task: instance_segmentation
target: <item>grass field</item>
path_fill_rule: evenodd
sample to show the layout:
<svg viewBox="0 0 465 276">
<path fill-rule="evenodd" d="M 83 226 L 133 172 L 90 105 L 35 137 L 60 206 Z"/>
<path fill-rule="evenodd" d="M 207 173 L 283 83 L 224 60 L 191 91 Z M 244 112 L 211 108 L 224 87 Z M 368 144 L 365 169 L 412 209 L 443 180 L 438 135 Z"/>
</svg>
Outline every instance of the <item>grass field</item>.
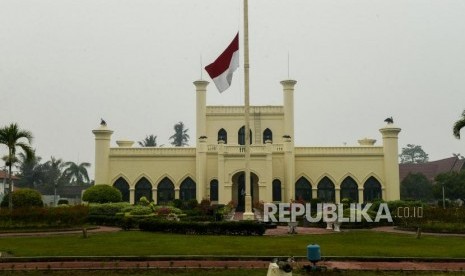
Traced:
<svg viewBox="0 0 465 276">
<path fill-rule="evenodd" d="M 272 255 L 293 256 L 301 256 L 306 255 L 306 245 L 317 242 L 321 247 L 322 256 L 375 256 L 398 257 L 430 257 L 465 258 L 465 237 L 447 237 L 427 236 L 417 239 L 412 235 L 373 232 L 367 231 L 356 231 L 319 235 L 278 236 L 209 236 L 181 235 L 132 231 L 111 233 L 94 234 L 85 239 L 77 235 L 37 237 L 0 237 L 0 251 L 7 252 L 16 256 L 137 256 L 160 255 L 235 255 L 268 256 Z"/>
</svg>

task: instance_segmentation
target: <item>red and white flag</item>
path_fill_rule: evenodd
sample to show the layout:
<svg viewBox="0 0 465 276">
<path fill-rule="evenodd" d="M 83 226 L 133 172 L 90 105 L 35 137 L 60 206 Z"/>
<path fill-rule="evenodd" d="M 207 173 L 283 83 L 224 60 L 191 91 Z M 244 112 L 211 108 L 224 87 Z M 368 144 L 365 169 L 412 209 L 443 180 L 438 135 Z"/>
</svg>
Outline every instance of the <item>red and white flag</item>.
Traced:
<svg viewBox="0 0 465 276">
<path fill-rule="evenodd" d="M 212 63 L 205 67 L 205 69 L 215 84 L 220 93 L 229 88 L 231 84 L 234 71 L 239 67 L 239 32 L 230 44 L 222 54 Z"/>
</svg>

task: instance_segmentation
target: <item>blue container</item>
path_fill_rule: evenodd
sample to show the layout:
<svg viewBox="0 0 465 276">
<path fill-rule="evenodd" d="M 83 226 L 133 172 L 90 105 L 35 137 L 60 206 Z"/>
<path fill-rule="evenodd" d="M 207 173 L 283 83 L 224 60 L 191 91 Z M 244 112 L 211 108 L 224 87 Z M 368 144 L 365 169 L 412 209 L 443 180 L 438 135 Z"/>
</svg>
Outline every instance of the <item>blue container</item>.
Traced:
<svg viewBox="0 0 465 276">
<path fill-rule="evenodd" d="M 316 262 L 321 260 L 321 257 L 320 246 L 316 244 L 312 244 L 307 246 L 307 259 L 311 262 Z"/>
</svg>

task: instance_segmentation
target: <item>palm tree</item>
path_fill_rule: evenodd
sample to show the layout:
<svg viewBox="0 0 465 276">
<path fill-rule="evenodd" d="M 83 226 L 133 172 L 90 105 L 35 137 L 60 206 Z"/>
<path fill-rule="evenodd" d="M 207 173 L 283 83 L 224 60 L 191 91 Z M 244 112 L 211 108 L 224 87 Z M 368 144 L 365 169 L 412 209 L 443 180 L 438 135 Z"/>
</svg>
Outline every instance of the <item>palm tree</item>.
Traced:
<svg viewBox="0 0 465 276">
<path fill-rule="evenodd" d="M 157 145 L 157 141 L 156 143 L 157 136 L 155 135 L 148 135 L 150 136 L 146 136 L 144 140 L 138 142 L 139 145 L 143 147 L 156 147 Z"/>
<path fill-rule="evenodd" d="M 465 109 L 462 113 L 462 117 L 457 121 L 455 123 L 453 127 L 453 135 L 458 139 L 460 139 L 460 130 L 465 127 Z"/>
<path fill-rule="evenodd" d="M 18 162 L 18 166 L 20 173 L 20 178 L 17 182 L 17 186 L 31 188 L 36 188 L 43 178 L 43 174 L 42 169 L 40 162 L 41 161 L 41 157 L 35 155 L 35 151 L 33 151 L 33 157 L 29 158 L 22 152 L 18 154 L 19 158 Z"/>
<path fill-rule="evenodd" d="M 12 202 L 12 167 L 14 163 L 18 160 L 16 157 L 16 149 L 19 148 L 25 153 L 28 159 L 33 157 L 33 151 L 30 145 L 33 139 L 32 133 L 28 131 L 19 129 L 18 125 L 15 123 L 11 123 L 11 124 L 0 129 L 0 144 L 5 144 L 8 148 L 8 153 L 7 158 L 5 163 L 9 168 L 9 187 L 8 191 L 9 195 L 9 207 L 10 211 L 13 207 Z M 27 139 L 27 143 L 23 141 Z"/>
<path fill-rule="evenodd" d="M 69 181 L 78 185 L 86 184 L 90 181 L 87 170 L 91 165 L 90 163 L 85 162 L 78 164 L 77 164 L 73 162 L 65 162 L 64 164 L 66 168 L 63 173 L 65 178 Z"/>
<path fill-rule="evenodd" d="M 187 134 L 188 130 L 189 129 L 185 129 L 185 126 L 182 121 L 174 125 L 175 134 L 174 134 L 168 139 L 172 140 L 171 144 L 177 147 L 181 147 L 187 145 L 188 145 L 189 135 Z"/>
</svg>

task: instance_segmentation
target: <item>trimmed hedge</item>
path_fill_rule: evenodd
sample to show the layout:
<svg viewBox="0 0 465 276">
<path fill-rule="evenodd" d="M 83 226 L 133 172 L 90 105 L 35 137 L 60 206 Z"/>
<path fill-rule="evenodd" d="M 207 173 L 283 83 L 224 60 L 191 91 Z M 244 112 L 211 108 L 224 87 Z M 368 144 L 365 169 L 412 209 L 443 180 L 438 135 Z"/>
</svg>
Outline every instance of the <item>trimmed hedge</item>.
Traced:
<svg viewBox="0 0 465 276">
<path fill-rule="evenodd" d="M 31 189 L 27 188 L 23 188 L 25 189 L 20 189 L 13 191 L 12 196 L 12 200 L 13 208 L 39 207 L 43 207 L 42 195 L 36 190 Z M 1 203 L 2 208 L 3 207 L 7 207 L 9 203 L 9 198 L 8 194 L 6 195 L 5 195 Z"/>
<path fill-rule="evenodd" d="M 99 184 L 101 185 L 95 185 L 89 188 L 84 192 L 82 200 L 91 203 L 109 203 L 113 202 L 113 203 L 122 201 L 122 196 L 121 192 L 117 189 L 111 186 L 103 184 Z"/>
<path fill-rule="evenodd" d="M 87 215 L 89 210 L 87 206 L 79 205 L 68 207 L 69 206 L 50 207 L 34 207 L 14 209 L 10 211 L 7 209 L 0 209 L 0 230 L 25 229 L 57 228 L 75 227 L 84 225 Z"/>
<path fill-rule="evenodd" d="M 139 228 L 143 231 L 160 232 L 184 234 L 211 235 L 240 235 L 244 236 L 257 235 L 263 235 L 265 232 L 265 225 L 251 221 L 231 222 L 212 222 L 208 223 L 196 222 L 188 222 L 182 221 L 178 222 L 174 221 L 166 221 L 154 219 L 147 219 L 139 222 Z"/>
<path fill-rule="evenodd" d="M 105 225 L 116 226 L 120 224 L 121 218 L 115 215 L 122 212 L 132 206 L 126 202 L 118 202 L 120 203 L 115 203 L 93 204 L 89 204 L 89 214 L 87 217 L 87 221 L 92 224 L 101 225 Z"/>
</svg>

